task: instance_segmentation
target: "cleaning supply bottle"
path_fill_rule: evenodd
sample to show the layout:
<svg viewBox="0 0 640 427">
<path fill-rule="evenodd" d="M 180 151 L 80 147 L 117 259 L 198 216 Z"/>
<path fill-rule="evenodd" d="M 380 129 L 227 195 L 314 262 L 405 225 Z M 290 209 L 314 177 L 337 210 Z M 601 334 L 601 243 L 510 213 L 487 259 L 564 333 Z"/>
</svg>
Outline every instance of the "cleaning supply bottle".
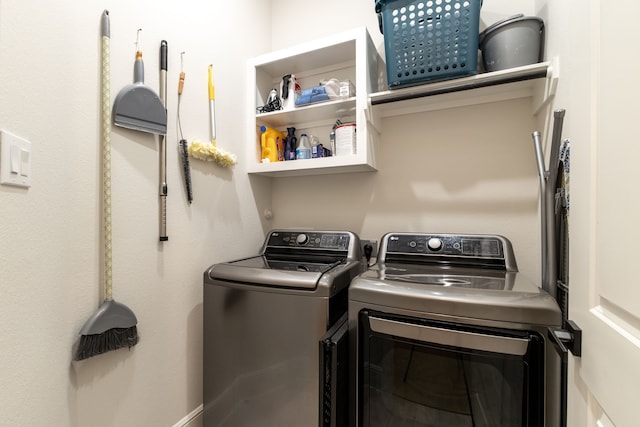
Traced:
<svg viewBox="0 0 640 427">
<path fill-rule="evenodd" d="M 335 133 L 336 125 L 334 125 L 329 135 L 329 149 L 331 150 L 332 154 L 335 153 Z"/>
<path fill-rule="evenodd" d="M 287 127 L 287 134 L 285 146 L 285 152 L 284 156 L 285 160 L 296 160 L 296 154 L 297 138 L 295 134 L 296 127 Z"/>
<path fill-rule="evenodd" d="M 336 130 L 338 126 L 342 124 L 341 120 L 337 119 L 333 126 L 329 136 L 329 149 L 331 153 L 332 156 L 337 154 L 336 153 Z"/>
<path fill-rule="evenodd" d="M 322 144 L 320 144 L 318 137 L 311 135 L 309 136 L 311 148 L 311 158 L 316 158 L 323 157 L 323 151 L 322 153 L 323 148 Z"/>
<path fill-rule="evenodd" d="M 284 110 L 287 110 L 295 108 L 295 103 L 296 97 L 300 96 L 301 92 L 301 88 L 294 74 L 288 74 L 283 76 L 280 87 L 280 91 L 282 102 L 282 106 Z"/>
<path fill-rule="evenodd" d="M 299 140 L 298 145 L 295 152 L 296 156 L 296 159 L 311 159 L 311 147 L 309 139 L 306 133 L 302 133 Z"/>
<path fill-rule="evenodd" d="M 276 162 L 280 160 L 279 152 L 282 152 L 282 146 L 284 138 L 283 134 L 277 130 L 264 125 L 260 127 L 261 135 L 261 148 L 262 152 L 261 156 L 262 162 Z"/>
</svg>

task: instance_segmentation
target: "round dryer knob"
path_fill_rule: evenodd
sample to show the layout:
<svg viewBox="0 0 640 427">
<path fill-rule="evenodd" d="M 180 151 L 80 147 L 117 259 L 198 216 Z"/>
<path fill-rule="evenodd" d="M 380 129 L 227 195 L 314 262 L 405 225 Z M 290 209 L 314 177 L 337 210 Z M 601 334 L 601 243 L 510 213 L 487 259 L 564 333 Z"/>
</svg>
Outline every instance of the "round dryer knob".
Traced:
<svg viewBox="0 0 640 427">
<path fill-rule="evenodd" d="M 441 239 L 437 238 L 431 238 L 427 241 L 427 245 L 430 250 L 435 251 L 442 249 L 443 245 L 443 243 Z"/>
<path fill-rule="evenodd" d="M 307 243 L 309 239 L 307 235 L 303 233 L 300 234 L 296 236 L 296 243 L 299 245 L 303 245 Z"/>
</svg>

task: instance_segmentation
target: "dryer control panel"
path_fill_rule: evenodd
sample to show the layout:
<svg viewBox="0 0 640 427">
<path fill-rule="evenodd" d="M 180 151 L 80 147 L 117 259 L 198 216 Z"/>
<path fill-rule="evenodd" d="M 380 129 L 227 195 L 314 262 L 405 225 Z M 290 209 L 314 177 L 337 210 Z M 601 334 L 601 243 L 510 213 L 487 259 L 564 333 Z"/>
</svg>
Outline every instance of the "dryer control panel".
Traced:
<svg viewBox="0 0 640 427">
<path fill-rule="evenodd" d="M 389 233 L 383 236 L 379 259 L 384 262 L 418 262 L 426 264 L 431 263 L 470 264 L 489 265 L 508 270 L 517 270 L 510 242 L 504 237 L 497 235 L 468 235 L 446 234 L 416 233 Z"/>
</svg>

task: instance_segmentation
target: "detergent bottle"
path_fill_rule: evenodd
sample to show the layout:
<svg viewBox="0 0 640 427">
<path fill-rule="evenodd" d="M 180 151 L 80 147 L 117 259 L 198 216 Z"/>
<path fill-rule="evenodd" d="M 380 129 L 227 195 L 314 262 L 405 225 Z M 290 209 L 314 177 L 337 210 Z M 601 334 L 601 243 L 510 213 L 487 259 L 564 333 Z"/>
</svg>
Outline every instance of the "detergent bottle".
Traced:
<svg viewBox="0 0 640 427">
<path fill-rule="evenodd" d="M 284 134 L 275 129 L 264 125 L 260 127 L 261 135 L 261 156 L 262 162 L 276 162 L 283 159 L 283 146 Z"/>
<path fill-rule="evenodd" d="M 311 159 L 311 146 L 309 138 L 306 133 L 302 133 L 299 140 L 298 145 L 295 152 L 297 161 L 299 159 Z"/>
</svg>

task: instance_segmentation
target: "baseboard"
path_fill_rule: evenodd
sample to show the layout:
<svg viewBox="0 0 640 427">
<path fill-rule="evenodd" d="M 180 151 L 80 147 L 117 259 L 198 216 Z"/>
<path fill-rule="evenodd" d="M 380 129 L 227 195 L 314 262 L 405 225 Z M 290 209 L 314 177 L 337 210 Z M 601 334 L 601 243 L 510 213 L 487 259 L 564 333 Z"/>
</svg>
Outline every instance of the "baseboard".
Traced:
<svg viewBox="0 0 640 427">
<path fill-rule="evenodd" d="M 201 420 L 203 409 L 203 405 L 201 404 L 176 423 L 173 427 L 198 427 L 202 425 L 202 418 Z"/>
</svg>

